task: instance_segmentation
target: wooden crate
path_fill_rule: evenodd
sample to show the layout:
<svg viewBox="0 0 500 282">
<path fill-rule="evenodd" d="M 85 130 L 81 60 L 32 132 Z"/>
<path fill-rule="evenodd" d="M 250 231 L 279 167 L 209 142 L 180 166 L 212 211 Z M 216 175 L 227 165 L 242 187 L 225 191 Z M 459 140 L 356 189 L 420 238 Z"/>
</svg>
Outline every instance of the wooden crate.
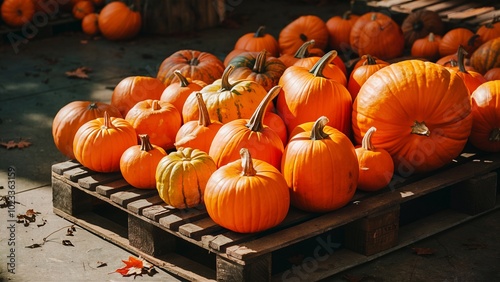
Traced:
<svg viewBox="0 0 500 282">
<path fill-rule="evenodd" d="M 210 280 L 229 281 L 269 281 L 293 279 L 297 281 L 317 281 L 371 260 L 469 220 L 499 207 L 497 172 L 500 167 L 500 153 L 467 158 L 458 158 L 454 164 L 435 172 L 410 178 L 395 177 L 391 187 L 376 193 L 357 192 L 352 202 L 339 210 L 320 214 L 308 213 L 292 208 L 283 222 L 277 227 L 255 234 L 240 234 L 224 229 L 212 221 L 203 206 L 184 210 L 175 209 L 163 203 L 155 190 L 139 190 L 132 187 L 118 173 L 104 174 L 92 172 L 73 160 L 53 165 L 52 171 L 53 204 L 55 213 L 138 255 L 142 256 L 157 266 L 186 279 L 196 281 Z M 438 208 L 429 210 L 432 202 Z M 426 214 L 419 211 L 428 209 Z"/>
</svg>

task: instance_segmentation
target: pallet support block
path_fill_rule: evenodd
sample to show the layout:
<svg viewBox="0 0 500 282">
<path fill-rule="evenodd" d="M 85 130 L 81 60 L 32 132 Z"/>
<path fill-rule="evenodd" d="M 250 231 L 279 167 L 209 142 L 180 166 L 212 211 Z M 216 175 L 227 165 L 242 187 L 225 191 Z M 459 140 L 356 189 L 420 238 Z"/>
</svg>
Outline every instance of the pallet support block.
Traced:
<svg viewBox="0 0 500 282">
<path fill-rule="evenodd" d="M 400 207 L 398 205 L 358 220 L 346 225 L 345 228 L 345 244 L 347 248 L 364 255 L 368 256 L 392 248 L 398 244 L 399 217 Z"/>
<path fill-rule="evenodd" d="M 246 262 L 242 265 L 222 257 L 218 255 L 216 258 L 216 263 L 217 281 L 222 281 L 227 282 L 231 281 L 238 282 L 236 281 L 242 282 L 249 281 L 247 282 L 260 281 L 271 281 L 271 274 L 272 264 L 271 253 L 268 253 L 250 262 Z"/>
<path fill-rule="evenodd" d="M 52 176 L 52 185 L 53 193 L 52 195 L 53 207 L 58 209 L 70 215 L 75 215 L 81 213 L 86 212 L 91 210 L 93 206 L 93 197 L 90 195 Z"/>
<path fill-rule="evenodd" d="M 493 208 L 496 204 L 497 182 L 497 172 L 491 172 L 486 174 L 469 179 L 455 185 L 452 190 L 451 197 L 451 208 L 470 215 L 475 215 Z"/>
<path fill-rule="evenodd" d="M 172 235 L 156 226 L 134 216 L 129 214 L 128 217 L 128 237 L 130 245 L 139 249 L 143 252 L 149 255 L 157 256 L 173 252 L 175 248 L 175 236 Z"/>
</svg>

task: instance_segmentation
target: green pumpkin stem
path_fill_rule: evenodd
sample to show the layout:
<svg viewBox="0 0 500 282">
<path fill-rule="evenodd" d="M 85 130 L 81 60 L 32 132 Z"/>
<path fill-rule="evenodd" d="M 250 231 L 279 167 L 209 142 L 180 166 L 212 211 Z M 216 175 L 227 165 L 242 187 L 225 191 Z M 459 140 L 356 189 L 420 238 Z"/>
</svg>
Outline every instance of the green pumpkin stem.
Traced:
<svg viewBox="0 0 500 282">
<path fill-rule="evenodd" d="M 254 66 L 252 71 L 256 73 L 263 73 L 265 72 L 266 60 L 267 51 L 265 50 L 263 50 L 257 55 Z"/>
<path fill-rule="evenodd" d="M 252 115 L 246 127 L 255 132 L 259 132 L 263 129 L 264 125 L 263 122 L 266 111 L 267 108 L 270 103 L 279 93 L 281 89 L 281 86 L 277 85 L 272 88 L 269 91 L 264 98 L 260 103 Z"/>
<path fill-rule="evenodd" d="M 221 87 L 220 91 L 227 91 L 229 90 L 234 86 L 229 83 L 229 77 L 230 73 L 234 70 L 235 66 L 231 64 L 227 66 L 222 75 L 221 80 Z"/>
<path fill-rule="evenodd" d="M 180 86 L 183 87 L 188 87 L 190 83 L 189 82 L 185 76 L 183 75 L 182 74 L 180 70 L 175 70 L 174 72 L 175 76 L 179 79 L 180 83 Z"/>
<path fill-rule="evenodd" d="M 154 149 L 151 143 L 150 144 L 149 136 L 146 134 L 139 134 L 139 138 L 141 143 L 141 147 L 140 150 L 143 151 L 147 152 Z"/>
<path fill-rule="evenodd" d="M 315 64 L 310 70 L 309 72 L 313 74 L 314 76 L 319 77 L 325 77 L 323 73 L 324 69 L 337 55 L 338 54 L 336 50 L 332 50 L 319 59 Z"/>
<path fill-rule="evenodd" d="M 425 136 L 430 136 L 431 132 L 430 131 L 426 125 L 425 122 L 421 122 L 415 121 L 413 126 L 410 128 L 412 128 L 411 133 Z"/>
<path fill-rule="evenodd" d="M 255 176 L 257 173 L 253 165 L 253 161 L 250 153 L 248 149 L 247 148 L 243 148 L 240 150 L 240 154 L 242 163 L 242 176 Z"/>
<path fill-rule="evenodd" d="M 366 61 L 362 64 L 365 65 L 376 65 L 377 63 L 375 58 L 369 54 L 366 55 Z"/>
<path fill-rule="evenodd" d="M 322 116 L 316 120 L 313 126 L 310 137 L 311 140 L 322 140 L 328 138 L 329 135 L 324 132 L 324 127 L 328 124 L 329 120 L 327 117 L 323 116 Z"/>
<path fill-rule="evenodd" d="M 375 149 L 371 141 L 372 136 L 376 129 L 375 127 L 372 127 L 368 129 L 363 138 L 361 147 L 366 150 L 372 151 Z"/>
<path fill-rule="evenodd" d="M 209 114 L 208 110 L 204 101 L 203 98 L 202 94 L 199 92 L 196 93 L 196 98 L 198 103 L 199 113 L 199 118 L 198 125 L 200 126 L 207 127 L 211 124 L 212 124 Z"/>
<path fill-rule="evenodd" d="M 254 35 L 254 38 L 258 38 L 263 37 L 265 36 L 264 29 L 265 31 L 265 26 L 260 26 L 257 30 Z"/>
<path fill-rule="evenodd" d="M 500 142 L 500 128 L 494 128 L 491 133 L 489 139 L 489 141 L 494 142 Z"/>
<path fill-rule="evenodd" d="M 458 67 L 460 72 L 464 73 L 468 73 L 465 67 L 465 56 L 469 55 L 468 54 L 468 52 L 464 49 L 462 45 L 460 45 L 457 52 L 457 61 Z"/>
<path fill-rule="evenodd" d="M 294 56 L 294 58 L 300 59 L 309 57 L 310 56 L 309 49 L 315 44 L 315 40 L 313 39 L 310 40 L 305 42 L 304 42 L 295 53 Z"/>
</svg>

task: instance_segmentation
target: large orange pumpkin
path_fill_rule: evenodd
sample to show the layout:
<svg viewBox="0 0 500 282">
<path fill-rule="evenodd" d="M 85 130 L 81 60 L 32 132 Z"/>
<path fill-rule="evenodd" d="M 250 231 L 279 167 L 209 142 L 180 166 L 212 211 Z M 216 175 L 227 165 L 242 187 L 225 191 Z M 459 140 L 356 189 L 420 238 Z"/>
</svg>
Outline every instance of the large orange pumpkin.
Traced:
<svg viewBox="0 0 500 282">
<path fill-rule="evenodd" d="M 105 5 L 99 13 L 98 23 L 99 25 L 99 29 L 104 37 L 110 40 L 126 40 L 131 39 L 138 35 L 142 26 L 142 17 L 139 11 L 134 10 L 126 5 L 124 2 L 118 1 L 114 1 Z"/>
<path fill-rule="evenodd" d="M 469 139 L 471 144 L 483 151 L 490 152 L 500 152 L 500 80 L 486 82 L 478 87 L 471 95 L 473 121 L 472 130 Z"/>
<path fill-rule="evenodd" d="M 156 78 L 147 76 L 130 76 L 123 79 L 118 83 L 113 91 L 111 98 L 111 105 L 112 105 L 119 109 L 123 117 L 125 117 L 130 109 L 138 102 L 148 99 L 159 100 L 166 86 L 161 81 Z"/>
<path fill-rule="evenodd" d="M 31 21 L 35 12 L 35 5 L 32 0 L 4 0 L 0 7 L 0 11 L 1 17 L 6 24 L 13 27 L 20 27 L 27 23 Z"/>
<path fill-rule="evenodd" d="M 54 142 L 58 150 L 70 159 L 74 159 L 73 144 L 74 137 L 80 126 L 81 126 L 88 121 L 104 116 L 104 112 L 107 112 L 110 116 L 122 118 L 122 116 L 118 109 L 111 105 L 103 102 L 79 101 L 74 101 L 65 105 L 58 111 L 53 120 L 52 127 L 52 134 Z"/>
<path fill-rule="evenodd" d="M 328 118 L 323 116 L 315 121 L 312 130 L 297 133 L 291 137 L 284 151 L 281 166 L 281 171 L 290 189 L 291 199 L 291 204 L 300 209 L 311 212 L 325 212 L 335 210 L 344 206 L 352 199 L 357 188 L 359 169 L 355 148 L 348 137 L 337 129 L 327 126 Z"/>
<path fill-rule="evenodd" d="M 304 42 L 314 39 L 315 41 L 315 46 L 320 49 L 324 50 L 328 44 L 328 39 L 329 33 L 325 23 L 320 17 L 313 15 L 303 15 L 292 21 L 288 25 L 281 29 L 278 39 L 280 51 L 280 54 L 294 54 Z"/>
<path fill-rule="evenodd" d="M 240 158 L 237 160 L 217 169 L 208 180 L 204 194 L 204 200 L 207 212 L 212 220 L 223 227 L 239 233 L 253 233 L 263 231 L 276 226 L 284 220 L 289 210 L 290 200 L 287 184 L 282 175 L 275 167 L 262 160 L 254 159 L 249 151 L 243 148 L 240 153 Z"/>
<path fill-rule="evenodd" d="M 467 141 L 472 125 L 472 117 L 468 91 L 462 79 L 458 75 L 435 63 L 418 60 L 408 60 L 394 63 L 374 73 L 362 86 L 354 103 L 353 110 L 353 128 L 355 140 L 357 144 L 361 143 L 362 138 L 370 127 L 377 127 L 378 133 L 371 138 L 374 146 L 387 150 L 391 155 L 395 163 L 395 172 L 403 176 L 407 176 L 415 173 L 434 170 L 448 164 L 461 153 Z"/>
</svg>

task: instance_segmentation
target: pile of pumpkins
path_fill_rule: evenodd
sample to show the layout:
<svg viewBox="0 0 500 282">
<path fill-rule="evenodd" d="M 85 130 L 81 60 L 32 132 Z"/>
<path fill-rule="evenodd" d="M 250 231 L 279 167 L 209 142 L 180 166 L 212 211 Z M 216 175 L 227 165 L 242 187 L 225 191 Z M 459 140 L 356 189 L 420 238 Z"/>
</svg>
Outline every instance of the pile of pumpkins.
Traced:
<svg viewBox="0 0 500 282">
<path fill-rule="evenodd" d="M 139 189 L 157 189 L 161 198 L 169 205 L 182 209 L 204 204 L 213 221 L 235 232 L 258 232 L 275 226 L 283 220 L 291 206 L 309 212 L 329 212 L 347 205 L 357 190 L 375 191 L 389 187 L 395 174 L 402 177 L 438 169 L 452 162 L 469 142 L 481 151 L 500 152 L 500 80 L 484 78 L 486 73 L 500 66 L 500 37 L 488 38 L 477 30 L 469 39 L 465 33 L 455 34 L 454 52 L 444 65 L 428 59 L 407 59 L 389 63 L 390 59 L 400 56 L 403 49 L 422 40 L 435 41 L 442 31 L 431 30 L 425 21 L 419 28 L 422 34 L 409 36 L 403 29 L 384 14 L 371 12 L 360 16 L 346 14 L 325 22 L 313 15 L 301 16 L 282 29 L 277 40 L 261 27 L 254 33 L 243 34 L 236 42 L 233 50 L 223 59 L 199 50 L 180 50 L 163 59 L 156 77 L 142 76 L 126 77 L 115 86 L 110 103 L 83 101 L 70 102 L 59 111 L 53 121 L 54 143 L 62 153 L 92 170 L 104 173 L 120 171 L 126 181 Z M 339 51 L 343 54 L 350 50 L 359 54 L 356 64 L 349 73 Z M 451 29 L 440 39 L 451 46 Z M 500 30 L 500 26 L 495 22 L 488 29 Z M 475 47 L 468 42 L 483 42 Z"/>
</svg>

